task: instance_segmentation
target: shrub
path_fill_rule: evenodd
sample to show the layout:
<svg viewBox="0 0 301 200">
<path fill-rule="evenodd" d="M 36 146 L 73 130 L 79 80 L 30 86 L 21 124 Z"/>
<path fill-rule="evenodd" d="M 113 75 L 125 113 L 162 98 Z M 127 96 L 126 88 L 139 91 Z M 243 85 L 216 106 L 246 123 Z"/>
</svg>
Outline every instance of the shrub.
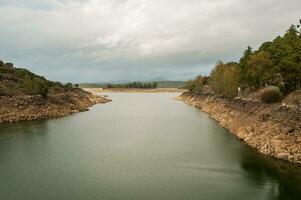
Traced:
<svg viewBox="0 0 301 200">
<path fill-rule="evenodd" d="M 65 90 L 70 91 L 73 89 L 73 84 L 72 83 L 68 83 L 64 85 Z"/>
<path fill-rule="evenodd" d="M 272 103 L 280 101 L 280 100 L 283 95 L 279 88 L 275 86 L 269 86 L 265 88 L 264 88 L 261 95 L 261 100 L 265 103 Z"/>
<path fill-rule="evenodd" d="M 45 98 L 47 97 L 49 89 L 49 87 L 46 81 L 38 77 L 36 77 L 32 79 L 27 79 L 25 83 L 24 84 L 24 92 L 27 94 L 32 95 L 36 95 L 38 94 Z"/>
<path fill-rule="evenodd" d="M 8 68 L 13 68 L 14 67 L 13 63 L 6 63 L 6 66 L 10 67 Z"/>
<path fill-rule="evenodd" d="M 196 87 L 195 82 L 194 80 L 188 80 L 185 84 L 184 88 L 188 89 L 190 91 L 194 91 L 195 89 L 195 85 Z"/>
</svg>

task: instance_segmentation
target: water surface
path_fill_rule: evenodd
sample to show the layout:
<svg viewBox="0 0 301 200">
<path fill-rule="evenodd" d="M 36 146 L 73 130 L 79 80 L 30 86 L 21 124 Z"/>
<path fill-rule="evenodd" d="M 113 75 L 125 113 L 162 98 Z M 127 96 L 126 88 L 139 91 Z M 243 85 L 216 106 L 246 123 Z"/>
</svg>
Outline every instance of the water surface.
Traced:
<svg viewBox="0 0 301 200">
<path fill-rule="evenodd" d="M 87 112 L 79 113 L 66 117 L 41 121 L 4 124 L 0 125 L 0 200 L 24 200 L 81 199 L 85 200 L 106 199 L 159 199 L 238 200 L 301 199 L 301 170 L 293 166 L 266 158 L 255 152 L 242 143 L 238 141 L 224 129 L 218 126 L 216 122 L 194 108 L 173 99 L 177 94 L 162 93 L 158 94 L 141 93 L 137 94 L 129 93 L 115 94 L 108 94 L 114 101 L 104 105 L 96 105 Z"/>
</svg>

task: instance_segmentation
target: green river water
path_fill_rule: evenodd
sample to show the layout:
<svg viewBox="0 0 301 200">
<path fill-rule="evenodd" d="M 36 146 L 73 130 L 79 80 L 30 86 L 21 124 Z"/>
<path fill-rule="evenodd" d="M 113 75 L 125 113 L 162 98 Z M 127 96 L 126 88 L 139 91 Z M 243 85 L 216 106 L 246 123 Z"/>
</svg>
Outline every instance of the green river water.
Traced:
<svg viewBox="0 0 301 200">
<path fill-rule="evenodd" d="M 0 200 L 111 200 L 151 199 L 174 200 L 277 200 L 301 199 L 301 169 L 263 156 L 238 141 L 224 129 L 218 126 L 217 122 L 195 108 L 173 99 L 179 94 L 161 93 L 156 94 L 144 93 L 113 93 L 108 96 L 114 101 L 103 105 L 95 105 L 90 111 L 56 119 L 51 119 L 39 121 L 4 124 L 0 124 Z"/>
</svg>

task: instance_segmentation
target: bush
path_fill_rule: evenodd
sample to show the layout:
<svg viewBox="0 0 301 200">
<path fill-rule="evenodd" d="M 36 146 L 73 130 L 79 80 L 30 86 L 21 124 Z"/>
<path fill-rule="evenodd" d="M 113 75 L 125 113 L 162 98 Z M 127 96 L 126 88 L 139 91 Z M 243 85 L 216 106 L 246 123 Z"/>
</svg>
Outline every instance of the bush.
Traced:
<svg viewBox="0 0 301 200">
<path fill-rule="evenodd" d="M 45 98 L 47 97 L 49 89 L 49 87 L 46 81 L 38 77 L 36 77 L 32 79 L 27 79 L 24 84 L 24 92 L 27 94 L 32 95 L 36 95 L 38 94 Z"/>
<path fill-rule="evenodd" d="M 65 90 L 67 91 L 71 91 L 73 88 L 73 84 L 72 83 L 68 83 L 64 85 Z"/>
<path fill-rule="evenodd" d="M 196 80 L 188 80 L 185 84 L 184 88 L 189 90 L 190 91 L 194 91 L 196 86 L 195 81 Z"/>
<path fill-rule="evenodd" d="M 272 103 L 280 101 L 280 100 L 283 95 L 279 88 L 275 86 L 269 86 L 265 88 L 264 88 L 262 92 L 261 99 L 264 103 Z"/>
</svg>

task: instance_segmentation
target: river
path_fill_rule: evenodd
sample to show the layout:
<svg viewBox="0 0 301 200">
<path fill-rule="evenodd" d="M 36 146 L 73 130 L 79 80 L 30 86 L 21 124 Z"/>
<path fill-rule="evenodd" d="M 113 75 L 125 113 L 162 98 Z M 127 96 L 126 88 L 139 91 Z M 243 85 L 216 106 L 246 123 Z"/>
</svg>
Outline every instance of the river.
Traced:
<svg viewBox="0 0 301 200">
<path fill-rule="evenodd" d="M 301 199 L 301 169 L 291 165 L 264 157 L 233 137 L 228 131 L 218 126 L 217 122 L 195 108 L 173 99 L 179 94 L 171 93 L 112 93 L 108 95 L 113 101 L 109 103 L 92 107 L 89 112 L 84 112 L 61 118 L 38 121 L 4 124 L 0 124 L 0 199 L 7 200 L 75 200 L 118 199 L 127 200 L 137 199 L 226 200 L 252 200 Z"/>
</svg>

